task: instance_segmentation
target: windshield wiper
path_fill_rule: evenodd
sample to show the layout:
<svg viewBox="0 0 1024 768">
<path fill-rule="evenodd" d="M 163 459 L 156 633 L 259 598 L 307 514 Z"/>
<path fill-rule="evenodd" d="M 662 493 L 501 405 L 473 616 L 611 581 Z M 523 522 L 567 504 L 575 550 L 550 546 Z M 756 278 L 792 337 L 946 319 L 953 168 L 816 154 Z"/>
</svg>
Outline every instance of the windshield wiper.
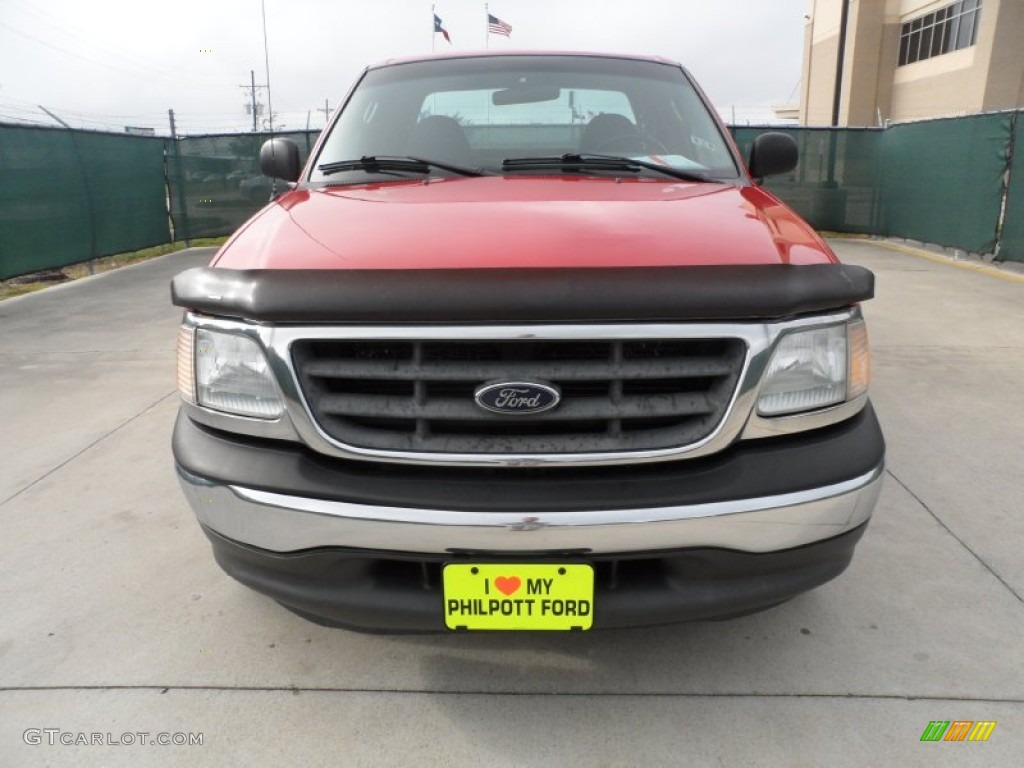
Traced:
<svg viewBox="0 0 1024 768">
<path fill-rule="evenodd" d="M 364 156 L 358 159 L 340 161 L 325 163 L 318 166 L 317 170 L 326 175 L 347 171 L 358 170 L 366 171 L 371 173 L 397 171 L 421 174 L 429 174 L 433 167 L 445 171 L 468 177 L 476 177 L 486 175 L 479 169 L 472 169 L 449 163 L 410 156 Z"/>
<path fill-rule="evenodd" d="M 712 178 L 702 172 L 682 169 L 645 160 L 623 156 L 587 153 L 583 154 L 568 153 L 560 156 L 511 158 L 503 160 L 502 169 L 508 171 L 512 170 L 554 168 L 580 170 L 619 170 L 637 172 L 642 169 L 651 170 L 678 179 L 700 182 L 714 182 Z"/>
</svg>

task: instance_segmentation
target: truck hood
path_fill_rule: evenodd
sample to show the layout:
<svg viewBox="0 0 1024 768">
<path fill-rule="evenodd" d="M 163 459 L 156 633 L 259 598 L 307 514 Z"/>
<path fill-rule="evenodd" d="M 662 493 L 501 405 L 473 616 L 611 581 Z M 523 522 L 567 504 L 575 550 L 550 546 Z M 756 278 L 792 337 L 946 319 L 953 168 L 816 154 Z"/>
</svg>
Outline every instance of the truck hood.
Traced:
<svg viewBox="0 0 1024 768">
<path fill-rule="evenodd" d="M 819 264 L 837 261 L 829 248 L 798 216 L 760 187 L 638 179 L 556 176 L 459 178 L 292 190 L 256 215 L 229 240 L 214 259 L 214 266 L 236 269 L 438 269 L 550 267 L 616 267 L 763 264 Z"/>
</svg>

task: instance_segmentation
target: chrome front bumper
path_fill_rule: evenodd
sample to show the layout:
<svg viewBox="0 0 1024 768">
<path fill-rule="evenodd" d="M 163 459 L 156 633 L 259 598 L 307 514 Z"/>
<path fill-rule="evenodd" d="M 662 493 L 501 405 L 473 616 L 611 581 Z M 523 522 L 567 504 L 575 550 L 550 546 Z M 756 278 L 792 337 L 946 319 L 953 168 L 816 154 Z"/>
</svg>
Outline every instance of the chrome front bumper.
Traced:
<svg viewBox="0 0 1024 768">
<path fill-rule="evenodd" d="M 834 537 L 858 527 L 870 517 L 881 489 L 884 466 L 881 462 L 872 471 L 838 484 L 778 495 L 682 506 L 592 511 L 471 512 L 368 505 L 287 495 L 209 481 L 178 467 L 179 480 L 199 521 L 207 528 L 231 540 L 274 552 L 289 552 L 322 547 L 338 547 L 412 553 L 524 553 L 569 552 L 598 554 L 654 551 L 698 547 L 718 547 L 754 553 L 788 549 Z"/>
</svg>

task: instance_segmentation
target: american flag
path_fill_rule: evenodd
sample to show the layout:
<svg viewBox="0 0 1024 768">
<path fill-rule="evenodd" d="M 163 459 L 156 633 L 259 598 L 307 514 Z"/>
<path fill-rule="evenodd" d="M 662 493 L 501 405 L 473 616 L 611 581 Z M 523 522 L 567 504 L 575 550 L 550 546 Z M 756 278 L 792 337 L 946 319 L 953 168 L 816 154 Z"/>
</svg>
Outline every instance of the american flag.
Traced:
<svg viewBox="0 0 1024 768">
<path fill-rule="evenodd" d="M 501 35 L 509 37 L 512 30 L 510 25 L 493 15 L 488 14 L 488 32 L 491 34 Z"/>
</svg>

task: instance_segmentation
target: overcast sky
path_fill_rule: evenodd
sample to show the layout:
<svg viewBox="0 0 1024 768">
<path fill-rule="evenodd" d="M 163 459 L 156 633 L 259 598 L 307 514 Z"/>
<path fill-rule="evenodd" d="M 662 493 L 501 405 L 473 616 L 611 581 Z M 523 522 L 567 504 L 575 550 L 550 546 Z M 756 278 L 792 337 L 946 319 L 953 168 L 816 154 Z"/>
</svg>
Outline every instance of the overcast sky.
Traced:
<svg viewBox="0 0 1024 768">
<path fill-rule="evenodd" d="M 196 133 L 252 129 L 247 112 L 249 71 L 255 69 L 258 85 L 266 82 L 260 0 L 92 0 L 0 0 L 0 120 L 21 119 L 54 124 L 36 105 L 45 106 L 73 126 L 122 130 L 124 125 L 150 126 L 167 133 L 167 109 L 174 108 L 179 132 Z M 488 10 L 512 26 L 511 39 L 489 36 L 490 48 L 610 51 L 661 55 L 681 62 L 689 68 L 728 121 L 734 110 L 738 122 L 757 121 L 771 115 L 770 106 L 798 101 L 806 0 L 492 0 Z M 364 66 L 385 58 L 431 52 L 431 3 L 418 0 L 265 0 L 273 110 L 286 128 L 322 127 L 324 100 L 333 108 Z M 485 47 L 485 3 L 474 0 L 447 0 L 434 5 L 452 39 L 451 46 L 437 34 L 436 50 L 476 50 Z"/>
</svg>

